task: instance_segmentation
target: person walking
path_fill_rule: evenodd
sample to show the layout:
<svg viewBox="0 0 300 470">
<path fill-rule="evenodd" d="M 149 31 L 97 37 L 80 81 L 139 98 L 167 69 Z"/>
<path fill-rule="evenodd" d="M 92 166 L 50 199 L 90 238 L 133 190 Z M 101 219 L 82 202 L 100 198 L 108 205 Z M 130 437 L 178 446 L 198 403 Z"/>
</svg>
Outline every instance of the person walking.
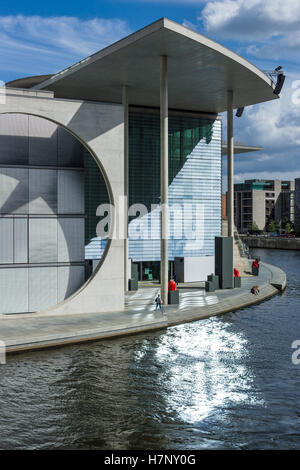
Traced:
<svg viewBox="0 0 300 470">
<path fill-rule="evenodd" d="M 162 300 L 160 296 L 160 294 L 158 294 L 155 300 L 156 304 L 156 308 L 155 310 L 159 309 L 158 308 L 158 306 L 161 310 L 162 308 Z"/>
</svg>

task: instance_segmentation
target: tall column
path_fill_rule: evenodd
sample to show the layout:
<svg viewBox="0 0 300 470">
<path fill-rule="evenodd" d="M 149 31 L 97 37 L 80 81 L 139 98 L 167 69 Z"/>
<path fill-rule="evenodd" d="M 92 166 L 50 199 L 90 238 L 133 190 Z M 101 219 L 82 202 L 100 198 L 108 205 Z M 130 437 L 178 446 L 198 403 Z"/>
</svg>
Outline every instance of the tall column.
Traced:
<svg viewBox="0 0 300 470">
<path fill-rule="evenodd" d="M 234 149 L 233 126 L 233 91 L 229 90 L 227 93 L 227 153 L 228 163 L 227 167 L 228 177 L 228 196 L 227 200 L 228 206 L 227 210 L 228 216 L 228 236 L 234 237 Z"/>
<path fill-rule="evenodd" d="M 124 287 L 125 293 L 128 289 L 128 227 L 128 201 L 129 183 L 128 170 L 129 172 L 128 157 L 128 131 L 129 127 L 128 120 L 128 86 L 124 85 L 122 89 L 122 103 L 124 107 Z"/>
<path fill-rule="evenodd" d="M 168 88 L 167 65 L 167 56 L 161 56 L 160 61 L 160 167 L 161 189 L 161 263 L 160 270 L 161 292 L 161 298 L 165 306 L 168 302 Z"/>
</svg>

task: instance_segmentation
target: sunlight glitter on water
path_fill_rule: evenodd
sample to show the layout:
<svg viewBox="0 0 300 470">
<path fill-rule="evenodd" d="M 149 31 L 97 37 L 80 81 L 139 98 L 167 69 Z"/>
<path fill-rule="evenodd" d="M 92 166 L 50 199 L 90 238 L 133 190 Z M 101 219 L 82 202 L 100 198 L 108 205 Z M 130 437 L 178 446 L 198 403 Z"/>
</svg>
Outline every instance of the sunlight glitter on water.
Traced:
<svg viewBox="0 0 300 470">
<path fill-rule="evenodd" d="M 164 364 L 171 363 L 168 391 L 166 401 L 168 407 L 178 411 L 180 419 L 186 422 L 195 423 L 205 419 L 220 407 L 224 408 L 239 405 L 249 405 L 264 406 L 264 401 L 261 395 L 253 386 L 253 372 L 244 364 L 244 360 L 247 356 L 247 341 L 242 333 L 237 334 L 232 332 L 230 328 L 230 323 L 225 323 L 216 319 L 210 319 L 199 323 L 199 327 L 182 325 L 175 328 L 168 334 L 163 337 L 156 353 L 157 360 Z"/>
</svg>

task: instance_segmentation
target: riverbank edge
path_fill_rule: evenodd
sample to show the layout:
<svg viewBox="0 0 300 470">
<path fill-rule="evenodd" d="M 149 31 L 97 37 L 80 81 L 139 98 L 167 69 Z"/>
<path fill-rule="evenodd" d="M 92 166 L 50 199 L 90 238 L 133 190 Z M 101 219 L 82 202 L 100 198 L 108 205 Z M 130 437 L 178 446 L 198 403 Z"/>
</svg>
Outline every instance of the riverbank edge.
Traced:
<svg viewBox="0 0 300 470">
<path fill-rule="evenodd" d="M 260 235 L 254 236 L 248 236 L 244 234 L 240 234 L 240 239 L 251 249 L 264 249 L 287 250 L 300 250 L 300 238 L 294 238 L 274 237 L 258 236 Z"/>
<path fill-rule="evenodd" d="M 230 296 L 216 304 L 202 307 L 194 307 L 189 309 L 189 313 L 176 312 L 172 311 L 168 312 L 168 306 L 161 318 L 151 322 L 137 325 L 104 330 L 95 329 L 83 330 L 75 334 L 65 335 L 58 334 L 50 336 L 45 336 L 28 338 L 26 343 L 19 338 L 6 344 L 6 354 L 14 353 L 52 348 L 79 343 L 95 341 L 106 339 L 138 334 L 152 331 L 165 329 L 169 327 L 208 318 L 217 315 L 221 315 L 248 307 L 262 302 L 284 291 L 286 287 L 286 275 L 280 268 L 266 263 L 262 263 L 267 270 L 271 273 L 270 282 L 260 285 L 260 292 L 257 297 L 249 292 L 244 292 Z"/>
</svg>

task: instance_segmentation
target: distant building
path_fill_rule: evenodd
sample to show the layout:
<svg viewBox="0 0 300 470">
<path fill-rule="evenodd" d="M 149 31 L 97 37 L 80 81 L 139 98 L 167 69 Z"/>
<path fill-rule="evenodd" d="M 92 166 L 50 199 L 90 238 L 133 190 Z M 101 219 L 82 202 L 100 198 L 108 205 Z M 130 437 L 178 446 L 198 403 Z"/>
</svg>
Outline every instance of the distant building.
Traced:
<svg viewBox="0 0 300 470">
<path fill-rule="evenodd" d="M 221 215 L 222 219 L 227 219 L 227 198 L 226 194 L 222 194 L 221 197 Z"/>
<path fill-rule="evenodd" d="M 298 232 L 300 232 L 300 178 L 296 178 L 295 181 L 295 230 Z"/>
<path fill-rule="evenodd" d="M 242 233 L 250 230 L 253 222 L 255 222 L 260 230 L 266 230 L 267 226 L 272 220 L 277 221 L 281 221 L 288 218 L 293 224 L 295 219 L 294 208 L 294 201 L 295 185 L 294 181 L 264 180 L 252 179 L 254 180 L 246 180 L 242 183 L 234 185 L 234 200 L 235 222 L 238 231 Z"/>
</svg>

